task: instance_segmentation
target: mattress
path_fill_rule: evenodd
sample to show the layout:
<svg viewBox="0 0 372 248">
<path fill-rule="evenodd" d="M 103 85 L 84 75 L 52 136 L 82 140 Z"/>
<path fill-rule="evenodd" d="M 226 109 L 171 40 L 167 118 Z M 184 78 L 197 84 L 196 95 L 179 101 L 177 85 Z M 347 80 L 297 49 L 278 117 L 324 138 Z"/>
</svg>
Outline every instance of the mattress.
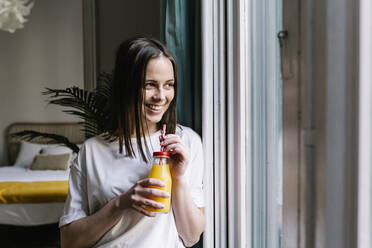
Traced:
<svg viewBox="0 0 372 248">
<path fill-rule="evenodd" d="M 57 203 L 32 203 L 0 204 L 0 224 L 28 226 L 48 224 L 57 223 L 62 213 L 64 203 L 59 202 Z M 33 171 L 24 168 L 11 166 L 4 167 L 0 167 L 0 182 L 15 181 L 23 182 L 44 181 L 59 181 L 68 180 L 69 175 L 69 171 L 52 171 L 48 170 L 44 171 Z"/>
</svg>

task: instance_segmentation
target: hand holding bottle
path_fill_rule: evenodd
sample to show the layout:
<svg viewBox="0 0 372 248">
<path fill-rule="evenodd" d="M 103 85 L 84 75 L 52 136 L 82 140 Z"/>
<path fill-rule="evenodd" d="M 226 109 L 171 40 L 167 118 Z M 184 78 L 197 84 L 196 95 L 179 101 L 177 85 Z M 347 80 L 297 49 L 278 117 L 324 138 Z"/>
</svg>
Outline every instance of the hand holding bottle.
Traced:
<svg viewBox="0 0 372 248">
<path fill-rule="evenodd" d="M 119 196 L 118 207 L 123 209 L 127 208 L 131 208 L 149 217 L 155 217 L 156 215 L 155 213 L 147 210 L 146 208 L 150 207 L 154 209 L 163 209 L 165 205 L 149 198 L 153 198 L 160 197 L 166 199 L 170 199 L 170 194 L 165 191 L 154 187 L 160 187 L 160 188 L 165 186 L 164 182 L 158 179 L 154 178 L 146 178 L 137 182 L 128 192 L 124 194 Z"/>
</svg>

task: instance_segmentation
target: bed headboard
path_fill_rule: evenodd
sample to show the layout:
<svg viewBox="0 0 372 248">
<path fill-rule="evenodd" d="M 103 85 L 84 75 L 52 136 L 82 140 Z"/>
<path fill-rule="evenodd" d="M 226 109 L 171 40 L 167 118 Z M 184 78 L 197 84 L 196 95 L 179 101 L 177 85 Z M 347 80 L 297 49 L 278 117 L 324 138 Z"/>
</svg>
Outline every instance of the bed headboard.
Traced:
<svg viewBox="0 0 372 248">
<path fill-rule="evenodd" d="M 9 126 L 6 131 L 6 137 L 8 156 L 8 160 L 10 164 L 14 164 L 14 163 L 19 151 L 20 143 L 21 139 L 17 137 L 11 137 L 10 133 L 15 133 L 21 131 L 27 130 L 31 130 L 41 132 L 57 134 L 62 135 L 68 138 L 72 143 L 79 144 L 83 143 L 85 139 L 82 131 L 81 130 L 83 124 L 80 124 L 76 122 L 54 122 L 48 123 L 20 122 L 18 123 L 14 123 Z M 36 138 L 31 141 L 33 143 L 38 143 L 42 144 L 47 143 L 45 139 L 40 138 Z"/>
</svg>

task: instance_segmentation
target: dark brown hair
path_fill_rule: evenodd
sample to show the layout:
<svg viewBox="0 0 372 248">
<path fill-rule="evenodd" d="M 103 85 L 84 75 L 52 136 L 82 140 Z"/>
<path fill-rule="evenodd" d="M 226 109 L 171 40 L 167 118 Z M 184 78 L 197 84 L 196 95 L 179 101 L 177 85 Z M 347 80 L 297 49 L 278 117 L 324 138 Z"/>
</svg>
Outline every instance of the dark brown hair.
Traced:
<svg viewBox="0 0 372 248">
<path fill-rule="evenodd" d="M 175 133 L 177 121 L 176 112 L 177 86 L 177 68 L 175 60 L 173 56 L 167 48 L 158 40 L 140 37 L 142 38 L 134 38 L 124 41 L 119 47 L 117 51 L 113 79 L 113 98 L 111 114 L 111 125 L 109 133 L 119 139 L 119 150 L 122 154 L 124 144 L 127 157 L 136 157 L 131 140 L 131 135 L 135 133 L 139 151 L 143 160 L 148 162 L 142 145 L 141 136 L 147 133 L 147 124 L 143 122 L 145 113 L 143 113 L 144 89 L 144 84 L 146 77 L 146 68 L 150 59 L 156 58 L 163 56 L 169 59 L 173 65 L 174 79 L 174 97 L 167 110 L 158 124 L 158 129 L 160 129 L 163 123 L 167 125 L 167 133 Z M 148 156 L 150 152 L 145 138 L 144 143 Z"/>
</svg>

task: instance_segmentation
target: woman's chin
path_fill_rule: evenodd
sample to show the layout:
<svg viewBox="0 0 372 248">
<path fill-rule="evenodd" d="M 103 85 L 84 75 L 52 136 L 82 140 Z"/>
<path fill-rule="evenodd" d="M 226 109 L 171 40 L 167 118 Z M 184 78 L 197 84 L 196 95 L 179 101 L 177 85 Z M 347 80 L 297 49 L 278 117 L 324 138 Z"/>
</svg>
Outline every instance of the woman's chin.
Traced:
<svg viewBox="0 0 372 248">
<path fill-rule="evenodd" d="M 158 111 L 147 108 L 146 111 L 146 120 L 148 125 L 155 125 L 159 123 L 161 121 L 165 111 L 159 110 Z"/>
<path fill-rule="evenodd" d="M 147 122 L 149 126 L 151 125 L 155 125 L 159 123 L 161 121 L 162 117 L 162 115 L 158 115 L 154 116 L 147 116 Z"/>
</svg>

